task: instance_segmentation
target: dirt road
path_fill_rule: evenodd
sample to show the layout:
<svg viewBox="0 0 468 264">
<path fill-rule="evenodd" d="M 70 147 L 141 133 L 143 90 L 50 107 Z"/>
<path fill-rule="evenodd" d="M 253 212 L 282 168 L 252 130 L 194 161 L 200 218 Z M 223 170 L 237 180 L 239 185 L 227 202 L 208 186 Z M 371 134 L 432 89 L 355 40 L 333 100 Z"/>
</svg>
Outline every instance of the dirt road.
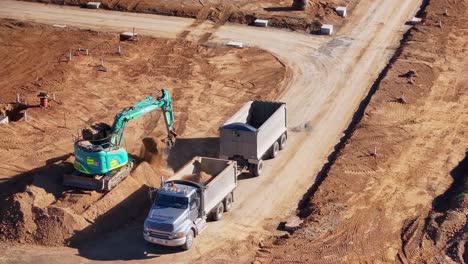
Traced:
<svg viewBox="0 0 468 264">
<path fill-rule="evenodd" d="M 217 28 L 203 22 L 204 30 L 213 35 L 196 35 L 196 26 L 191 26 L 194 21 L 188 19 L 113 12 L 81 10 L 74 8 L 40 5 L 20 2 L 0 1 L 0 17 L 11 18 L 53 24 L 64 24 L 104 31 L 123 31 L 135 27 L 142 34 L 170 37 L 184 37 L 194 40 L 216 43 L 232 40 L 242 41 L 275 54 L 288 67 L 290 79 L 287 90 L 280 99 L 288 103 L 290 133 L 289 148 L 274 162 L 266 162 L 265 176 L 241 180 L 236 194 L 237 200 L 232 211 L 221 222 L 211 223 L 208 228 L 197 240 L 195 249 L 188 252 L 166 255 L 160 261 L 183 262 L 198 259 L 217 247 L 227 248 L 224 255 L 211 256 L 212 259 L 231 260 L 238 252 L 227 249 L 244 239 L 255 240 L 274 229 L 271 219 L 280 219 L 287 216 L 314 181 L 317 172 L 338 140 L 357 106 L 397 46 L 405 28 L 404 24 L 415 12 L 421 1 L 376 1 L 364 0 L 359 2 L 346 25 L 333 37 L 315 36 L 271 29 L 260 29 L 228 24 Z M 64 257 L 71 263 L 77 263 L 100 259 L 115 260 L 145 259 L 151 256 L 144 254 L 147 249 L 141 241 L 138 228 L 123 230 L 78 251 L 68 248 L 49 250 L 27 248 L 28 253 L 21 254 L 22 261 L 39 260 L 41 256 L 44 262 L 50 263 L 54 261 L 64 263 Z M 18 254 L 26 249 L 21 247 L 10 247 L 5 252 L 5 260 L 18 259 Z M 118 254 L 113 250 L 103 250 L 107 247 L 118 248 Z M 236 256 L 241 261 L 249 255 L 245 254 Z M 152 251 L 157 255 L 163 253 Z M 128 241 L 133 245 L 127 246 Z"/>
</svg>

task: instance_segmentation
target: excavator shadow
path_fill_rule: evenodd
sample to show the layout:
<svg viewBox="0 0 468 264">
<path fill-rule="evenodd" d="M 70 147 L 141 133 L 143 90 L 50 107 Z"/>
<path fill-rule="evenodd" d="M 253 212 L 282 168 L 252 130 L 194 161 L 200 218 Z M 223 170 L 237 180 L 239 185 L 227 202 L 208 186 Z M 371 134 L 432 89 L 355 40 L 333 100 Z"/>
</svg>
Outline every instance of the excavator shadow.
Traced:
<svg viewBox="0 0 468 264">
<path fill-rule="evenodd" d="M 71 154 L 65 154 L 65 155 L 47 160 L 46 165 L 24 172 L 18 174 L 12 177 L 0 179 L 0 201 L 15 193 L 24 191 L 27 186 L 32 185 L 42 188 L 48 193 L 53 194 L 56 198 L 61 196 L 62 192 L 67 189 L 61 185 L 62 175 L 67 172 L 71 172 L 73 169 L 73 164 L 64 161 L 69 158 Z"/>
<path fill-rule="evenodd" d="M 169 151 L 167 158 L 167 163 L 174 171 L 178 170 L 195 156 L 201 156 L 206 157 L 217 158 L 219 149 L 219 137 L 210 137 L 208 138 L 177 138 L 173 147 Z"/>
</svg>

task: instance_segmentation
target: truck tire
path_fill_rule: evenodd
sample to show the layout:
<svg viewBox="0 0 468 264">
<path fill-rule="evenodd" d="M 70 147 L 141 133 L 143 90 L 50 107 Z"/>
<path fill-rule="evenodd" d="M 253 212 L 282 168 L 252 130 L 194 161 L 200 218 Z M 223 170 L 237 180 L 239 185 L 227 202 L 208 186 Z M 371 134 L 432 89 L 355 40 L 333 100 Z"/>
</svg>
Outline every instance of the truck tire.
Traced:
<svg viewBox="0 0 468 264">
<path fill-rule="evenodd" d="M 257 164 L 250 164 L 250 172 L 255 176 L 260 176 L 262 172 L 263 168 L 263 160 L 259 160 Z"/>
<path fill-rule="evenodd" d="M 230 211 L 232 207 L 233 199 L 232 193 L 231 193 L 227 195 L 224 201 L 224 210 L 225 212 L 229 212 Z"/>
<path fill-rule="evenodd" d="M 189 250 L 192 246 L 193 244 L 194 234 L 193 230 L 190 230 L 186 236 L 186 242 L 182 245 L 182 249 L 185 250 Z"/>
<path fill-rule="evenodd" d="M 223 202 L 222 202 L 218 204 L 216 208 L 213 212 L 212 217 L 214 221 L 218 221 L 222 219 L 224 211 L 224 206 Z"/>
<path fill-rule="evenodd" d="M 286 133 L 284 133 L 280 138 L 279 142 L 279 146 L 280 150 L 283 150 L 284 149 L 286 145 L 287 137 Z"/>
<path fill-rule="evenodd" d="M 280 146 L 278 142 L 279 141 L 275 141 L 275 142 L 272 147 L 271 150 L 271 158 L 273 158 L 273 159 L 277 157 L 280 149 Z"/>
</svg>

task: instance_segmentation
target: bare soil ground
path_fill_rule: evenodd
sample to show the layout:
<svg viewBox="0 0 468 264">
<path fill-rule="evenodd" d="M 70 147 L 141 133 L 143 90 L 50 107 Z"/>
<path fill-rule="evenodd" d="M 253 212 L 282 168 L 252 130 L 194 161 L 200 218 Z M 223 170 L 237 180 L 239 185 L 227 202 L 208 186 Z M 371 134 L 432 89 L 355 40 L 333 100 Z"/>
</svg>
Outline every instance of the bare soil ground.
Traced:
<svg viewBox="0 0 468 264">
<path fill-rule="evenodd" d="M 0 76 L 0 102 L 4 104 L 14 102 L 17 93 L 21 95 L 24 106 L 10 125 L 0 125 L 0 227 L 0 240 L 49 245 L 70 244 L 116 228 L 135 218 L 142 217 L 147 209 L 147 186 L 158 186 L 160 175 L 169 175 L 195 155 L 216 156 L 218 144 L 216 139 L 218 126 L 246 101 L 254 99 L 273 100 L 282 93 L 288 74 L 284 65 L 273 55 L 255 48 L 238 49 L 221 46 L 206 47 L 180 39 L 172 40 L 143 37 L 136 42 L 119 42 L 118 35 L 78 30 L 70 28 L 63 29 L 31 23 L 0 20 Z M 127 127 L 124 146 L 140 163 L 129 177 L 109 193 L 104 193 L 71 190 L 61 186 L 61 175 L 72 170 L 73 136 L 78 129 L 100 121 L 111 123 L 115 114 L 149 95 L 158 95 L 161 88 L 168 89 L 173 99 L 177 130 L 179 137 L 173 150 L 162 153 L 159 140 L 166 133 L 158 112 L 136 120 Z M 41 90 L 57 96 L 47 109 L 38 106 L 39 100 L 36 96 Z M 26 110 L 30 120 L 25 122 L 21 117 Z M 70 50 L 73 55 L 71 62 L 66 59 Z M 105 72 L 100 65 L 100 58 L 104 59 Z M 80 49 L 89 49 L 88 57 Z M 120 44 L 122 55 L 117 53 Z"/>
<path fill-rule="evenodd" d="M 467 158 L 468 138 L 466 134 L 468 98 L 468 58 L 468 44 L 467 40 L 468 24 L 466 17 L 468 6 L 465 1 L 431 0 L 423 13 L 423 23 L 410 30 L 392 62 L 375 85 L 378 89 L 372 98 L 362 118 L 329 170 L 323 177 L 320 185 L 312 187 L 301 205 L 299 214 L 305 221 L 302 227 L 291 235 L 274 238 L 270 242 L 261 244 L 255 259 L 257 263 L 304 263 L 365 263 L 369 262 L 402 263 L 464 263 L 468 260 L 467 227 L 468 206 L 467 201 Z"/>
<path fill-rule="evenodd" d="M 156 1 L 152 0 L 104 0 L 99 2 L 101 2 L 103 8 L 114 10 L 138 12 L 195 18 L 198 20 L 210 20 L 219 24 L 223 24 L 227 21 L 237 23 L 248 24 L 253 22 L 257 18 L 269 20 L 269 25 L 275 27 L 287 28 L 295 30 L 302 30 L 313 31 L 318 29 L 319 25 L 329 23 L 337 25 L 343 24 L 345 20 L 334 11 L 337 6 L 348 6 L 349 10 L 353 8 L 357 1 L 343 0 L 309 0 L 309 7 L 305 10 L 297 10 L 292 7 L 293 0 L 258 0 L 254 1 L 242 0 L 229 1 L 213 0 L 160 0 Z M 36 2 L 85 6 L 88 0 L 28 0 Z"/>
</svg>

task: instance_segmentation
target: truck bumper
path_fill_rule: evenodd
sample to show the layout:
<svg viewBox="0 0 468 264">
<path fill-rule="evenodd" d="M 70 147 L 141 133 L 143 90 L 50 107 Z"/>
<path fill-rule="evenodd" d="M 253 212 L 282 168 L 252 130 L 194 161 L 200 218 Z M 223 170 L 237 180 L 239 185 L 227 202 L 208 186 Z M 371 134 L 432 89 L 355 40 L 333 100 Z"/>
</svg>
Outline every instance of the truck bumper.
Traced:
<svg viewBox="0 0 468 264">
<path fill-rule="evenodd" d="M 143 236 L 146 241 L 151 243 L 160 245 L 169 246 L 180 246 L 186 243 L 186 239 L 185 237 L 181 238 L 168 240 L 164 239 L 156 238 L 150 236 L 144 233 L 143 232 Z"/>
</svg>

